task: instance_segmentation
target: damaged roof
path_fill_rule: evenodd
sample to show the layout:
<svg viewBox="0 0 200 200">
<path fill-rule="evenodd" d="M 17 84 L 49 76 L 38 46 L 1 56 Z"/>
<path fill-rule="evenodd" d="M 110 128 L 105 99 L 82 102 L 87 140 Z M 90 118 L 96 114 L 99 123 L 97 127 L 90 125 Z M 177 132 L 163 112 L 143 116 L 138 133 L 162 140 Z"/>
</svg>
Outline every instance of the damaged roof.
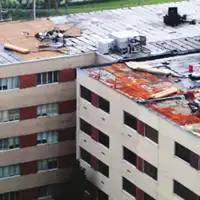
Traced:
<svg viewBox="0 0 200 200">
<path fill-rule="evenodd" d="M 147 49 L 149 49 L 153 55 L 173 50 L 184 51 L 199 48 L 200 46 L 200 25 L 198 19 L 200 19 L 200 4 L 198 0 L 191 0 L 182 2 L 151 5 L 128 8 L 108 10 L 85 13 L 72 14 L 66 16 L 52 17 L 48 20 L 46 19 L 38 19 L 34 21 L 29 21 L 0 23 L 0 30 L 2 30 L 0 36 L 0 44 L 7 42 L 13 43 L 18 46 L 31 49 L 31 53 L 25 54 L 10 52 L 9 55 L 19 58 L 23 61 L 56 57 L 62 55 L 63 53 L 57 51 L 37 51 L 39 41 L 32 37 L 27 38 L 22 32 L 26 32 L 37 33 L 51 28 L 56 25 L 67 26 L 74 26 L 74 29 L 80 29 L 82 34 L 78 37 L 67 38 L 66 42 L 67 44 L 67 50 L 64 54 L 68 56 L 86 53 L 96 52 L 98 42 L 103 39 L 107 39 L 110 33 L 118 31 L 131 30 L 139 34 L 147 37 Z M 181 15 L 186 14 L 188 15 L 188 19 L 197 19 L 197 25 L 192 25 L 184 24 L 174 28 L 164 25 L 163 21 L 163 17 L 167 12 L 170 6 L 178 6 L 178 11 Z M 115 54 L 104 55 L 107 59 L 114 60 L 122 59 L 121 55 Z M 20 62 L 19 59 L 14 59 L 13 62 Z M 0 56 L 0 63 L 8 64 L 2 61 Z"/>
<path fill-rule="evenodd" d="M 135 62 L 119 63 L 106 66 L 83 69 L 89 76 L 101 82 L 112 89 L 117 91 L 138 103 L 143 105 L 166 118 L 175 124 L 196 135 L 200 136 L 200 62 L 200 54 L 193 54 L 195 55 L 179 56 L 172 58 L 167 58 L 154 61 L 142 62 Z M 194 76 L 192 79 L 190 75 Z"/>
</svg>

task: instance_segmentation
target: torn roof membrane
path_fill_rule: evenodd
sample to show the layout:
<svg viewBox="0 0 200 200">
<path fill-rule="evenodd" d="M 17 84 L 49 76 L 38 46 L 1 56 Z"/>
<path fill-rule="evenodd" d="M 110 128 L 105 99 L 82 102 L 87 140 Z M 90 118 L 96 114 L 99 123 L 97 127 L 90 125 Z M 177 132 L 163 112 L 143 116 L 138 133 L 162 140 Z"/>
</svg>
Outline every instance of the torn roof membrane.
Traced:
<svg viewBox="0 0 200 200">
<path fill-rule="evenodd" d="M 188 78 L 188 72 L 184 73 L 180 70 L 178 71 L 174 70 L 172 59 L 167 65 L 161 60 L 159 65 L 152 62 L 151 65 L 146 63 L 132 63 L 134 62 L 126 63 L 120 63 L 109 66 L 98 68 L 93 68 L 87 69 L 89 76 L 94 78 L 102 82 L 109 87 L 127 96 L 137 102 L 143 101 L 150 102 L 143 105 L 167 118 L 182 127 L 186 127 L 185 129 L 195 133 L 195 135 L 200 135 L 200 107 L 198 103 L 198 99 L 200 96 L 200 90 L 198 86 L 199 80 L 192 80 Z M 187 126 L 192 124 L 196 125 L 195 132 L 191 127 L 191 125 L 189 129 Z M 192 103 L 192 108 L 188 105 Z M 198 126 L 195 124 L 199 124 Z"/>
</svg>

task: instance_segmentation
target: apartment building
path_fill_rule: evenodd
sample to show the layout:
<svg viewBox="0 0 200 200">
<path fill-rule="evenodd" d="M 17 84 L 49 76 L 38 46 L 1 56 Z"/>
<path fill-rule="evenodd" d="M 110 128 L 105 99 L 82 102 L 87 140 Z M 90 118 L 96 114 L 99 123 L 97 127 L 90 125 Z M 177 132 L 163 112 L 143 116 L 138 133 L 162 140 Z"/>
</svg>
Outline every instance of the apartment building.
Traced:
<svg viewBox="0 0 200 200">
<path fill-rule="evenodd" d="M 178 99 L 164 100 L 159 102 L 153 101 L 151 104 L 139 103 L 148 99 L 151 95 L 168 90 L 171 86 L 179 88 L 180 92 L 184 88 L 181 81 L 177 84 L 177 78 L 163 76 L 157 75 L 156 71 L 161 69 L 154 68 L 154 73 L 142 72 L 130 68 L 139 64 L 137 63 L 122 63 L 102 67 L 98 66 L 94 67 L 78 69 L 77 74 L 77 157 L 80 158 L 82 167 L 85 168 L 88 180 L 87 191 L 90 194 L 100 200 L 190 200 L 196 200 L 200 199 L 200 174 L 199 169 L 200 153 L 199 136 L 200 118 L 191 113 L 187 99 Z M 168 62 L 169 74 L 177 72 L 187 73 L 188 63 L 198 59 L 191 56 L 183 58 L 176 58 L 176 65 L 172 60 L 166 60 L 152 61 L 147 65 L 153 67 Z M 145 63 L 139 67 L 147 67 Z"/>
<path fill-rule="evenodd" d="M 62 57 L 32 61 L 23 62 L 0 66 L 0 128 L 1 132 L 0 137 L 0 198 L 6 200 L 31 200 L 46 197 L 56 197 L 60 195 L 62 189 L 66 190 L 69 179 L 70 169 L 76 157 L 75 149 L 76 115 L 76 84 L 75 80 L 76 76 L 76 66 L 95 64 L 97 62 L 95 54 L 84 54 L 80 56 Z"/>
</svg>

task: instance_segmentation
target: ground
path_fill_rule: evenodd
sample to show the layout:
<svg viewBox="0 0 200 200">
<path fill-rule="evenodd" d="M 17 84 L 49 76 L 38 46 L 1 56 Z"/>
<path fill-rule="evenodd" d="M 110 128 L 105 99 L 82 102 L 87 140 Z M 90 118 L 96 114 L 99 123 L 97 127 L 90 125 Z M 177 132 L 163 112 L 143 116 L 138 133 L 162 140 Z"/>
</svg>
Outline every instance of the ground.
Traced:
<svg viewBox="0 0 200 200">
<path fill-rule="evenodd" d="M 72 14 L 73 13 L 77 13 L 88 12 L 100 10 L 113 9 L 127 7 L 132 7 L 140 5 L 144 5 L 155 4 L 162 3 L 175 2 L 175 0 L 119 0 L 117 1 L 112 1 L 100 3 L 88 4 L 85 6 L 82 5 L 70 6 L 68 10 L 68 13 Z M 65 9 L 60 9 L 60 11 L 63 15 L 65 13 Z"/>
</svg>

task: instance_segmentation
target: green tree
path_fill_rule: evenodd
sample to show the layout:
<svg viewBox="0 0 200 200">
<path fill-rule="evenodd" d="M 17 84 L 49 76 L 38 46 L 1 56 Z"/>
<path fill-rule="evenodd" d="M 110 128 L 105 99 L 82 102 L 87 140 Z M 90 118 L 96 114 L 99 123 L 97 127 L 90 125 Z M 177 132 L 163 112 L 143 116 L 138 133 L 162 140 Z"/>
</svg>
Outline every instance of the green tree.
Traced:
<svg viewBox="0 0 200 200">
<path fill-rule="evenodd" d="M 71 200 L 84 200 L 84 194 L 86 187 L 87 181 L 85 172 L 85 168 L 84 170 L 80 165 L 80 162 L 77 160 L 72 169 L 71 178 L 71 195 Z"/>
</svg>

